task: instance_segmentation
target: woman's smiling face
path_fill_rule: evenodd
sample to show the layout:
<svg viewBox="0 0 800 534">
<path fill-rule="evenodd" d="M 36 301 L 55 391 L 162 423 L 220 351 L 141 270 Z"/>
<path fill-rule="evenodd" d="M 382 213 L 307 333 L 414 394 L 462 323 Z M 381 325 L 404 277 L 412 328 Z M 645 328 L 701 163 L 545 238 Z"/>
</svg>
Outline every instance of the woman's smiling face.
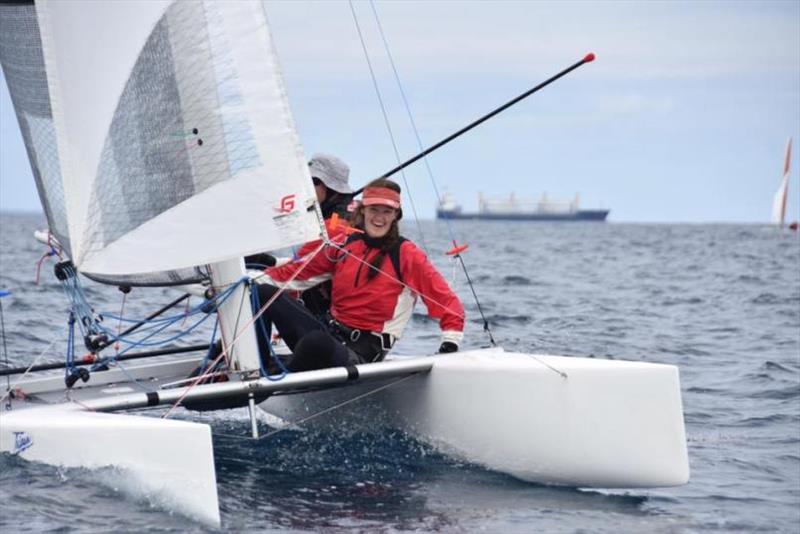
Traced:
<svg viewBox="0 0 800 534">
<path fill-rule="evenodd" d="M 364 217 L 365 229 L 368 236 L 374 238 L 382 238 L 388 233 L 397 216 L 397 210 L 387 206 L 379 205 L 364 206 Z"/>
</svg>

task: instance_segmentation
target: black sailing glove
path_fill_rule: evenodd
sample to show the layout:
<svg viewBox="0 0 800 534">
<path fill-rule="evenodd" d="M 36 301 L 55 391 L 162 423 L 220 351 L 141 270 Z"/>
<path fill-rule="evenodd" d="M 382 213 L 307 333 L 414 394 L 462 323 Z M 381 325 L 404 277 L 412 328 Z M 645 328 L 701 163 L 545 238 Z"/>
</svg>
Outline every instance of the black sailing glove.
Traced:
<svg viewBox="0 0 800 534">
<path fill-rule="evenodd" d="M 259 254 L 251 255 L 244 258 L 245 265 L 251 265 L 256 266 L 271 267 L 276 264 L 276 258 L 270 254 L 264 253 Z"/>
<path fill-rule="evenodd" d="M 459 350 L 458 345 L 454 343 L 449 341 L 444 341 L 440 346 L 438 352 L 439 354 L 456 352 Z"/>
</svg>

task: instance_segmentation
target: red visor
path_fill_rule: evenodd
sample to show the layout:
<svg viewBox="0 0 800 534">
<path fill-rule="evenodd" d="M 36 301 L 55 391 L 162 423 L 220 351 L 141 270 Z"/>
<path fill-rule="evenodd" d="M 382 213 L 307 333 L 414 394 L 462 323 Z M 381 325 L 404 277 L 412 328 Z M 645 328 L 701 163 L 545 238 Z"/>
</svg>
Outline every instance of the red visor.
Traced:
<svg viewBox="0 0 800 534">
<path fill-rule="evenodd" d="M 368 187 L 364 190 L 362 202 L 364 206 L 377 205 L 384 205 L 396 209 L 400 209 L 400 194 L 393 190 L 385 187 Z"/>
</svg>

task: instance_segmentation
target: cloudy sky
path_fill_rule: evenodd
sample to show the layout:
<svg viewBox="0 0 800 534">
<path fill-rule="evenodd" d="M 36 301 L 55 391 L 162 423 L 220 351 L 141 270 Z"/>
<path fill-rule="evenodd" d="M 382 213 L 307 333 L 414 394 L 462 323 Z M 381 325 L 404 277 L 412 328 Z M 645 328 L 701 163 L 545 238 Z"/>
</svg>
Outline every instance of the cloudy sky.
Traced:
<svg viewBox="0 0 800 534">
<path fill-rule="evenodd" d="M 423 143 L 426 147 L 594 51 L 598 58 L 428 157 L 428 163 L 439 189 L 448 191 L 468 210 L 476 209 L 478 191 L 497 198 L 513 192 L 520 197 L 570 198 L 579 192 L 582 206 L 611 208 L 610 220 L 620 222 L 768 222 L 772 199 L 781 177 L 785 144 L 790 135 L 795 139 L 788 219 L 800 218 L 799 146 L 800 136 L 800 1 L 702 1 L 682 2 L 566 1 L 376 2 L 375 7 Z M 266 1 L 266 6 L 301 139 L 307 153 L 330 152 L 351 164 L 351 181 L 359 186 L 398 163 L 347 1 L 306 2 Z M 36 210 L 39 205 L 4 80 L 0 84 L 0 210 Z M 401 160 L 410 157 L 419 150 L 368 1 L 353 3 L 385 105 Z M 419 162 L 397 180 L 407 185 L 421 219 L 433 217 L 436 200 L 425 165 Z"/>
</svg>

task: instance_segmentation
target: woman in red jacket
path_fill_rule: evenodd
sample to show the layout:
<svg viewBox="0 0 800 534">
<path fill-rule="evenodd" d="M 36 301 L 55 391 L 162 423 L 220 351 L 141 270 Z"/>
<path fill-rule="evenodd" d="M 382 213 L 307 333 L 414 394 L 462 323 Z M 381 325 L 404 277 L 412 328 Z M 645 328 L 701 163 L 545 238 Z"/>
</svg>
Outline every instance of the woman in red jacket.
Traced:
<svg viewBox="0 0 800 534">
<path fill-rule="evenodd" d="M 297 371 L 378 361 L 382 360 L 402 333 L 412 313 L 415 302 L 419 296 L 425 304 L 431 317 L 439 320 L 442 335 L 439 352 L 456 352 L 463 335 L 464 319 L 463 306 L 441 275 L 417 246 L 399 235 L 398 222 L 402 217 L 399 185 L 389 179 L 379 179 L 368 184 L 364 190 L 362 202 L 355 214 L 356 227 L 364 233 L 353 233 L 344 245 L 329 244 L 312 258 L 265 270 L 268 284 L 259 285 L 259 300 L 263 303 L 274 296 L 278 287 L 303 290 L 328 280 L 332 281 L 330 320 L 322 323 L 294 300 L 282 293 L 266 310 L 260 319 L 267 328 L 257 328 L 262 354 L 266 354 L 269 326 L 273 322 L 293 353 L 288 370 Z"/>
</svg>

